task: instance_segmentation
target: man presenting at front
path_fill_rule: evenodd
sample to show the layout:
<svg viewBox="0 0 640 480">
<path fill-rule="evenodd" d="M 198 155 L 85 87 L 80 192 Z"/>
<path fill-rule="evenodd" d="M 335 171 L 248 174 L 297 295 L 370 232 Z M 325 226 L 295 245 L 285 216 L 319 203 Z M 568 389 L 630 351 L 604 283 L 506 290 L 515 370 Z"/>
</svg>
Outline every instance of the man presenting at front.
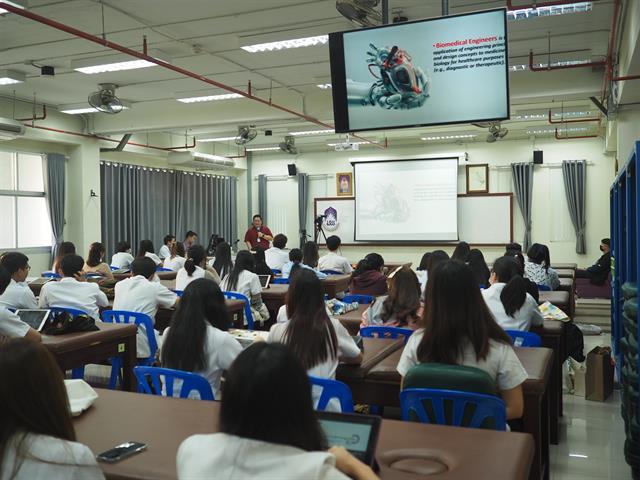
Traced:
<svg viewBox="0 0 640 480">
<path fill-rule="evenodd" d="M 253 216 L 252 225 L 245 234 L 244 240 L 249 250 L 253 250 L 256 246 L 260 246 L 266 250 L 273 239 L 272 233 L 269 228 L 263 225 L 261 216 L 257 214 Z"/>
</svg>

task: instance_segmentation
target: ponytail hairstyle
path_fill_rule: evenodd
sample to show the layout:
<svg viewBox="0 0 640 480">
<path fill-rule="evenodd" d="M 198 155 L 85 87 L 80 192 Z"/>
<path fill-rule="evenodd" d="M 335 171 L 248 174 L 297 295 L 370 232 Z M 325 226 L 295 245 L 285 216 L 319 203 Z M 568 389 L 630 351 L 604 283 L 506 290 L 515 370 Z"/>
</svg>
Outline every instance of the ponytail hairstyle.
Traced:
<svg viewBox="0 0 640 480">
<path fill-rule="evenodd" d="M 520 274 L 520 267 L 516 259 L 512 257 L 504 256 L 494 261 L 493 270 L 495 274 L 498 282 L 506 284 L 501 293 L 500 298 L 507 315 L 512 316 L 524 305 L 527 293 L 526 283 L 524 279 Z"/>
<path fill-rule="evenodd" d="M 188 257 L 184 265 L 184 267 L 187 272 L 190 278 L 196 269 L 196 266 L 200 266 L 206 257 L 206 253 L 204 247 L 201 245 L 192 245 L 188 251 Z"/>
<path fill-rule="evenodd" d="M 542 247 L 544 255 L 544 263 L 545 261 L 544 267 L 547 272 L 551 265 L 550 256 L 550 252 L 548 246 L 542 243 Z"/>
<path fill-rule="evenodd" d="M 177 242 L 173 243 L 170 249 L 171 254 L 170 257 L 172 259 L 176 257 L 176 256 L 185 257 L 186 255 L 183 243 L 181 242 Z"/>
<path fill-rule="evenodd" d="M 366 259 L 366 258 L 361 260 L 357 263 L 356 267 L 353 271 L 351 277 L 353 279 L 366 272 L 366 271 L 373 270 L 373 269 L 369 264 L 369 263 Z"/>
<path fill-rule="evenodd" d="M 253 273 L 254 265 L 254 261 L 253 254 L 247 250 L 240 250 L 237 255 L 234 266 L 233 268 L 225 279 L 224 283 L 227 291 L 234 291 L 236 290 L 239 277 L 242 271 L 246 270 Z"/>
<path fill-rule="evenodd" d="M 103 257 L 105 253 L 105 248 L 103 244 L 99 242 L 95 242 L 91 244 L 86 262 L 89 267 L 95 267 L 99 265 L 102 261 Z"/>
<path fill-rule="evenodd" d="M 151 240 L 142 240 L 141 242 L 140 240 L 139 248 L 137 253 L 137 257 L 141 257 L 145 256 L 146 253 L 153 253 L 155 252 L 153 244 Z"/>
</svg>

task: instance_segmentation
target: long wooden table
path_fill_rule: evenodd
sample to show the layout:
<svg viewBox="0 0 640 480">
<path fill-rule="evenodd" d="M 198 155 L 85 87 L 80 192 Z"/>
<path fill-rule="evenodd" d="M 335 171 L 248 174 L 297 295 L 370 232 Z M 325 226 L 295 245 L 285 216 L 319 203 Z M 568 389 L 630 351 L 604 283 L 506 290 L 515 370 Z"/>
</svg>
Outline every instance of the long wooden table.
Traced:
<svg viewBox="0 0 640 480">
<path fill-rule="evenodd" d="M 522 420 L 523 431 L 533 436 L 536 449 L 529 479 L 549 479 L 549 399 L 548 385 L 552 370 L 553 352 L 547 348 L 514 348 L 528 375 L 527 380 L 523 383 L 524 409 Z M 401 378 L 396 369 L 403 350 L 397 350 L 385 358 L 375 366 L 362 379 L 343 377 L 339 371 L 336 378 L 348 384 L 351 390 L 354 402 L 358 403 L 398 407 L 399 403 L 400 384 Z"/>
<path fill-rule="evenodd" d="M 75 333 L 54 336 L 42 335 L 42 342 L 50 351 L 63 371 L 74 369 L 90 363 L 99 363 L 118 355 L 123 358 L 123 390 L 137 391 L 137 384 L 133 371 L 136 361 L 136 334 L 137 330 L 135 324 L 112 324 L 100 322 L 95 322 L 100 331 Z"/>
<path fill-rule="evenodd" d="M 147 443 L 147 450 L 115 464 L 99 463 L 107 479 L 176 479 L 176 451 L 183 440 L 192 435 L 218 432 L 220 402 L 180 399 L 98 389 L 99 397 L 90 409 L 73 420 L 78 442 L 88 445 L 95 455 L 123 442 L 134 440 Z M 532 436 L 524 434 L 411 423 L 384 419 L 381 426 L 375 457 L 380 467 L 379 477 L 385 480 L 416 480 L 425 478 L 425 474 L 414 473 L 398 470 L 401 466 L 444 471 L 433 478 L 441 480 L 510 480 L 527 478 L 534 451 Z M 216 478 L 215 472 L 211 472 L 211 478 Z M 296 478 L 293 472 L 291 478 Z"/>
</svg>

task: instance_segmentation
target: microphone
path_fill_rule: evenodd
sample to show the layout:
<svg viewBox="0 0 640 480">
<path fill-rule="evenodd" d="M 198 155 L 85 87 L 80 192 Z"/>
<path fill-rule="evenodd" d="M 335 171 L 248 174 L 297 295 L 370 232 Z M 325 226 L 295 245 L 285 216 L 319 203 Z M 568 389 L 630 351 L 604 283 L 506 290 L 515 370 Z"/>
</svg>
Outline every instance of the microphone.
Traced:
<svg viewBox="0 0 640 480">
<path fill-rule="evenodd" d="M 255 227 L 258 232 L 260 232 L 261 231 L 261 227 Z"/>
</svg>

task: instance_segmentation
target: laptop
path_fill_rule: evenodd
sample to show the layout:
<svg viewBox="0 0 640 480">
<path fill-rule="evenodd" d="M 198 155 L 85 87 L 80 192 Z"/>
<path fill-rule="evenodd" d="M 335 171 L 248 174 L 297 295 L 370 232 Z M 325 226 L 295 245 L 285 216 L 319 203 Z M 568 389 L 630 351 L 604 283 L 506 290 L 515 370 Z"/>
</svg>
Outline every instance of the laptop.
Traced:
<svg viewBox="0 0 640 480">
<path fill-rule="evenodd" d="M 24 322 L 37 331 L 40 332 L 45 326 L 50 314 L 50 310 L 46 309 L 20 309 L 15 312 L 20 318 Z"/>
<path fill-rule="evenodd" d="M 317 411 L 316 414 L 320 424 L 325 434 L 329 446 L 340 446 L 345 448 L 353 455 L 364 463 L 374 468 L 375 466 L 375 453 L 381 421 L 381 417 L 370 415 L 360 415 L 343 413 L 323 412 Z"/>
<path fill-rule="evenodd" d="M 270 282 L 271 276 L 269 275 L 258 275 L 262 288 L 268 288 Z"/>
</svg>

